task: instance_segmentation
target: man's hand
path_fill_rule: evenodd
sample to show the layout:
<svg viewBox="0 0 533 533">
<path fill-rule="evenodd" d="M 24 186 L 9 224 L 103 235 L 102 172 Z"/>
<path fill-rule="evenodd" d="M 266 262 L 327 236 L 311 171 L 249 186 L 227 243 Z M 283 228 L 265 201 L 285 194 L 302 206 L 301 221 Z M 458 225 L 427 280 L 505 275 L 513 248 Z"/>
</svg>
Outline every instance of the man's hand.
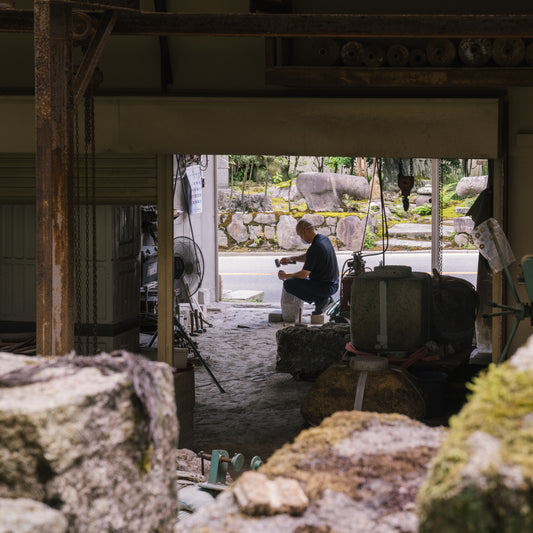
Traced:
<svg viewBox="0 0 533 533">
<path fill-rule="evenodd" d="M 286 272 L 282 270 L 279 270 L 278 273 L 278 277 L 280 280 L 284 280 L 288 279 L 288 276 Z"/>
<path fill-rule="evenodd" d="M 285 265 L 289 264 L 293 264 L 296 262 L 291 258 L 293 257 L 284 257 L 280 259 L 280 264 Z"/>
</svg>

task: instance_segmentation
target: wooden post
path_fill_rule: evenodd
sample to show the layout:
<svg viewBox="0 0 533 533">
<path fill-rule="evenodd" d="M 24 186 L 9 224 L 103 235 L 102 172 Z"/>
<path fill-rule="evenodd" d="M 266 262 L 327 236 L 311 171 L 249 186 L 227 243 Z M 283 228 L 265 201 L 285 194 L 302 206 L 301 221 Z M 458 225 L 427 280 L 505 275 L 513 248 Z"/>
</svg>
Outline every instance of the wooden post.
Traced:
<svg viewBox="0 0 533 533">
<path fill-rule="evenodd" d="M 64 355 L 74 348 L 74 302 L 72 256 L 73 241 L 72 172 L 72 113 L 70 104 L 71 32 L 71 7 L 42 0 L 34 2 L 35 88 L 36 152 L 36 329 L 37 353 L 45 355 Z"/>
<path fill-rule="evenodd" d="M 157 360 L 172 365 L 173 345 L 173 316 L 174 312 L 173 305 L 173 197 L 172 174 L 172 157 L 167 155 L 158 155 L 157 170 L 158 250 L 157 262 L 158 266 L 158 343 Z"/>
</svg>

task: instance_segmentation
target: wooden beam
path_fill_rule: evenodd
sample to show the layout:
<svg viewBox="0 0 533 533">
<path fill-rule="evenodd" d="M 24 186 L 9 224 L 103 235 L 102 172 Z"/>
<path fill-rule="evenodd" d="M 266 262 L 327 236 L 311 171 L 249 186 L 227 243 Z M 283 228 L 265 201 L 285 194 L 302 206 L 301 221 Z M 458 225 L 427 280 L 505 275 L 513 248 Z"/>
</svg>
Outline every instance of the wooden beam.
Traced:
<svg viewBox="0 0 533 533">
<path fill-rule="evenodd" d="M 73 83 L 73 88 L 74 108 L 76 108 L 83 97 L 90 82 L 91 82 L 94 72 L 117 18 L 117 11 L 108 10 L 101 19 L 95 33 L 92 38 L 87 50 L 84 55 Z"/>
<path fill-rule="evenodd" d="M 158 245 L 158 254 L 157 258 L 158 272 L 158 341 L 157 360 L 172 365 L 173 347 L 173 216 L 172 158 L 168 155 L 158 155 L 157 172 Z"/>
<path fill-rule="evenodd" d="M 401 68 L 382 67 L 378 68 L 362 67 L 309 67 L 277 67 L 266 69 L 265 78 L 267 84 L 271 84 L 295 87 L 488 87 L 533 86 L 533 68 L 529 67 L 503 68 L 504 67 L 478 68 L 454 67 L 442 68 L 426 67 L 417 69 L 408 67 Z"/>
<path fill-rule="evenodd" d="M 56 1 L 75 8 L 83 10 L 105 9 L 120 10 L 127 10 L 138 11 L 140 8 L 140 0 L 54 0 Z"/>
<path fill-rule="evenodd" d="M 71 170 L 72 166 L 72 112 L 69 100 L 70 94 L 71 34 L 71 9 L 67 6 L 41 1 L 35 1 L 35 93 L 36 145 L 36 323 L 37 353 L 45 355 L 65 355 L 74 348 L 74 298 L 72 269 L 73 247 L 73 219 Z"/>
<path fill-rule="evenodd" d="M 379 38 L 470 38 L 475 37 L 498 38 L 533 38 L 533 14 L 435 15 L 414 15 L 410 14 L 376 15 L 347 14 L 341 15 L 313 14 L 198 14 L 139 12 L 121 12 L 113 33 L 125 35 L 214 36 L 290 37 L 326 37 L 352 39 Z M 33 10 L 0 10 L 0 32 L 32 32 Z"/>
</svg>

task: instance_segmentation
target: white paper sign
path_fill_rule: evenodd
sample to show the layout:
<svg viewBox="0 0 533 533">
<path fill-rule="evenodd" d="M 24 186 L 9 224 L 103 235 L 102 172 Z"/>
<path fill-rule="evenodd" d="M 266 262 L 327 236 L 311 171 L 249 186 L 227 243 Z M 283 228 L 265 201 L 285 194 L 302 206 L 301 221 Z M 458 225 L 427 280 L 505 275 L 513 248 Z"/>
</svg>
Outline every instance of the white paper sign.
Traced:
<svg viewBox="0 0 533 533">
<path fill-rule="evenodd" d="M 187 168 L 187 177 L 188 177 L 191 190 L 190 192 L 189 205 L 190 214 L 201 213 L 202 211 L 202 179 L 201 170 L 199 165 L 192 165 Z"/>
</svg>

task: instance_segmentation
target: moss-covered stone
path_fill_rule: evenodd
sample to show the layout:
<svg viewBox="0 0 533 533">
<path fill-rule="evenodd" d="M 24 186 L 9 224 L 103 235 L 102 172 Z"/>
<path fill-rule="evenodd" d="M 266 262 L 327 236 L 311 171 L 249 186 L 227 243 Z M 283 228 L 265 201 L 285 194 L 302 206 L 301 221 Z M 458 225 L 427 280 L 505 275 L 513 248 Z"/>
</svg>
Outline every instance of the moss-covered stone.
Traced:
<svg viewBox="0 0 533 533">
<path fill-rule="evenodd" d="M 436 457 L 429 477 L 419 492 L 418 503 L 420 522 L 420 533 L 432 532 L 447 533 L 486 533 L 490 532 L 523 533 L 533 529 L 533 336 L 526 346 L 519 349 L 511 360 L 500 366 L 493 366 L 482 376 L 476 379 L 471 388 L 473 393 L 465 408 L 450 423 L 451 429 L 448 438 Z"/>
</svg>

